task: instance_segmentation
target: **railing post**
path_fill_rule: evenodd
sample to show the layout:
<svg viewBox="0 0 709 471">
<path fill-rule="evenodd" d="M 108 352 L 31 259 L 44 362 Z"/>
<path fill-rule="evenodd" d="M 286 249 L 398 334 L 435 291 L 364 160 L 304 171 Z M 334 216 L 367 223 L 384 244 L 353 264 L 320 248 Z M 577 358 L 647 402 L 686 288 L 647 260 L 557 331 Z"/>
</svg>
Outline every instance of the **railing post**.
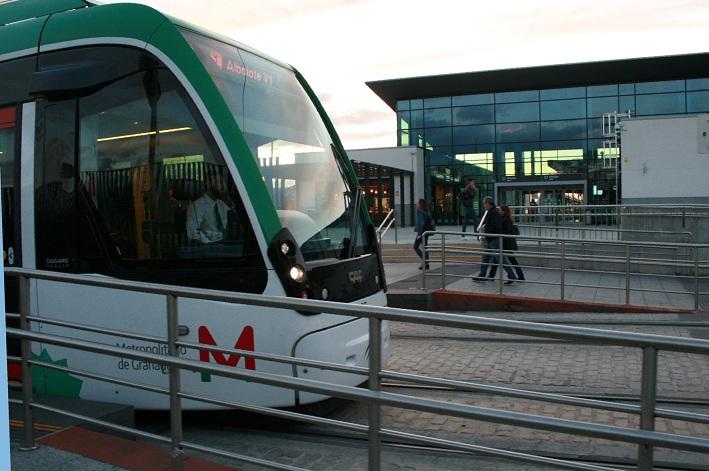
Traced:
<svg viewBox="0 0 709 471">
<path fill-rule="evenodd" d="M 446 245 L 445 234 L 441 234 L 441 261 L 442 265 L 441 270 L 442 279 L 441 284 L 441 288 L 445 289 L 446 285 Z"/>
<path fill-rule="evenodd" d="M 499 294 L 503 294 L 503 250 L 504 240 L 502 237 L 498 237 L 499 243 L 499 247 L 498 256 L 499 254 L 498 263 L 498 278 Z"/>
<path fill-rule="evenodd" d="M 561 243 L 561 248 L 560 252 L 561 256 L 560 263 L 560 298 L 562 301 L 565 300 L 565 253 L 566 249 L 565 246 L 565 242 L 562 238 Z"/>
<path fill-rule="evenodd" d="M 381 337 L 381 319 L 374 317 L 369 317 L 369 324 L 369 387 L 370 391 L 380 391 L 381 386 L 380 381 L 380 373 L 382 360 Z M 368 403 L 368 469 L 371 471 L 379 471 L 381 464 L 381 444 L 380 440 L 381 420 L 380 402 L 376 401 Z"/>
<path fill-rule="evenodd" d="M 626 242 L 626 256 L 625 279 L 625 304 L 628 305 L 630 304 L 630 244 Z"/>
<path fill-rule="evenodd" d="M 422 252 L 423 256 L 421 270 L 421 289 L 426 289 L 426 258 L 428 254 L 427 247 L 427 238 L 422 234 L 421 244 Z"/>
<path fill-rule="evenodd" d="M 395 209 L 394 215 L 395 219 L 394 224 L 395 244 L 398 244 L 398 227 L 397 227 L 400 220 L 398 216 L 399 216 L 399 210 Z"/>
<path fill-rule="evenodd" d="M 170 419 L 171 433 L 171 445 L 172 467 L 174 471 L 182 471 L 183 467 L 183 452 L 181 446 L 183 436 L 182 421 L 181 399 L 179 395 L 181 386 L 180 383 L 180 368 L 171 366 L 169 372 Z M 179 357 L 179 349 L 177 345 L 178 337 L 178 315 L 177 296 L 171 294 L 167 296 L 167 326 L 168 354 L 172 357 Z"/>
<path fill-rule="evenodd" d="M 694 273 L 695 277 L 694 284 L 694 309 L 697 310 L 699 309 L 699 254 L 700 248 L 697 244 L 694 248 Z"/>
<path fill-rule="evenodd" d="M 646 431 L 654 431 L 655 427 L 655 411 L 656 395 L 657 373 L 657 349 L 651 346 L 643 347 L 641 387 L 641 405 L 640 428 Z M 653 445 L 640 444 L 638 451 L 638 469 L 641 471 L 651 471 L 653 466 Z"/>
<path fill-rule="evenodd" d="M 24 422 L 23 429 L 24 434 L 22 446 L 18 448 L 22 451 L 30 451 L 38 448 L 33 437 L 33 411 L 31 405 L 33 398 L 33 393 L 32 370 L 30 363 L 31 359 L 31 340 L 23 338 L 21 341 L 22 375 L 22 389 L 23 417 Z M 30 314 L 30 281 L 29 277 L 25 275 L 19 275 L 20 329 L 25 332 L 30 332 L 30 323 L 27 318 Z"/>
</svg>

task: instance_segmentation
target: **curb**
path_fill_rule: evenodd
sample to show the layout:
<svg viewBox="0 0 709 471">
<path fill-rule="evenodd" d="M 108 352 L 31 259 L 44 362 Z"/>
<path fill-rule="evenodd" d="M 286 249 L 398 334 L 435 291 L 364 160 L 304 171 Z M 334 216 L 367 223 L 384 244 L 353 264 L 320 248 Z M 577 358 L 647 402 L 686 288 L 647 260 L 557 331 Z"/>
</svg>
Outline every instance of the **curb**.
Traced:
<svg viewBox="0 0 709 471">
<path fill-rule="evenodd" d="M 518 296 L 482 293 L 474 293 L 451 291 L 442 289 L 431 292 L 430 306 L 433 311 L 489 311 L 536 312 L 594 312 L 605 313 L 609 312 L 616 313 L 690 313 L 695 311 L 685 309 L 653 307 L 633 305 L 597 303 L 590 302 L 553 300 Z"/>
<path fill-rule="evenodd" d="M 164 471 L 172 470 L 172 461 L 171 454 L 169 449 L 130 440 L 74 426 L 38 440 L 39 444 L 77 454 L 101 462 L 112 465 L 132 471 Z M 184 454 L 183 469 L 187 471 L 240 471 L 239 468 L 219 464 Z"/>
</svg>

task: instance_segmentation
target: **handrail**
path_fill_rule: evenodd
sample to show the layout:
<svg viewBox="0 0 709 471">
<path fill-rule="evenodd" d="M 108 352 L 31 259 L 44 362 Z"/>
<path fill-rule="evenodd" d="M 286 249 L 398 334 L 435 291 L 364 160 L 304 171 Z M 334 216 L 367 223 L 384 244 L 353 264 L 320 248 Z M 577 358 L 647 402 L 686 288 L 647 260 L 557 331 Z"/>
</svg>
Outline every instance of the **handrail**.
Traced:
<svg viewBox="0 0 709 471">
<path fill-rule="evenodd" d="M 546 229 L 571 230 L 580 231 L 606 232 L 613 233 L 632 233 L 653 234 L 686 235 L 693 239 L 693 233 L 689 231 L 674 231 L 654 230 L 632 229 L 614 228 L 585 226 L 562 226 L 522 223 L 518 222 L 515 224 L 519 227 Z"/>
<path fill-rule="evenodd" d="M 486 263 L 490 266 L 490 260 L 500 271 L 496 280 L 499 285 L 498 294 L 504 294 L 503 269 L 514 268 L 508 257 L 513 256 L 528 260 L 543 257 L 542 265 L 517 264 L 520 269 L 533 268 L 559 271 L 558 281 L 524 280 L 526 284 L 556 285 L 560 287 L 559 298 L 566 301 L 566 287 L 610 289 L 625 292 L 625 305 L 630 304 L 632 291 L 645 292 L 653 291 L 640 287 L 631 287 L 631 277 L 653 275 L 694 281 L 694 286 L 683 291 L 664 288 L 661 292 L 692 296 L 694 310 L 699 309 L 701 295 L 709 294 L 701 291 L 700 281 L 708 278 L 704 273 L 709 267 L 700 255 L 701 251 L 709 248 L 709 243 L 655 242 L 644 241 L 573 238 L 569 237 L 502 234 L 487 234 L 473 233 L 473 235 L 494 239 L 513 239 L 518 241 L 521 250 L 513 252 L 504 249 L 505 243 L 494 249 L 461 247 L 450 242 L 452 236 L 462 236 L 471 234 L 457 231 L 436 230 L 423 233 L 427 241 L 423 249 L 426 254 L 438 253 L 440 258 L 432 261 L 441 263 L 440 274 L 432 274 L 424 267 L 421 273 L 421 288 L 426 290 L 426 277 L 439 276 L 444 288 L 447 276 L 468 278 L 472 275 L 451 274 L 447 267 L 451 255 L 474 254 L 489 258 Z M 569 283 L 565 275 L 570 272 L 589 272 L 618 274 L 625 280 L 624 286 L 595 286 L 578 283 Z M 577 266 L 569 266 L 567 262 L 590 263 L 589 255 L 593 255 L 593 263 L 607 263 L 603 268 L 581 268 Z M 666 259 L 648 255 L 653 250 L 667 255 Z M 473 261 L 456 259 L 453 263 L 457 265 L 469 264 Z M 661 273 L 651 272 L 651 267 L 666 269 Z M 542 246 L 552 246 L 551 252 L 543 251 Z M 550 266 L 549 262 L 559 263 L 558 268 Z M 539 248 L 535 251 L 530 249 L 533 243 Z M 611 246 L 615 249 L 610 254 L 606 253 Z M 616 271 L 621 263 L 623 264 L 622 271 Z M 613 266 L 613 270 L 609 270 L 609 265 Z M 642 272 L 633 272 L 633 268 Z"/>
<path fill-rule="evenodd" d="M 464 444 L 459 442 L 388 430 L 381 427 L 380 407 L 388 406 L 542 430 L 576 434 L 638 444 L 638 461 L 640 470 L 651 470 L 653 461 L 653 447 L 658 446 L 690 451 L 709 452 L 709 439 L 653 431 L 655 416 L 705 423 L 709 420 L 705 415 L 655 408 L 658 352 L 663 350 L 709 355 L 709 340 L 612 331 L 597 329 L 382 307 L 189 288 L 98 277 L 7 267 L 6 275 L 20 277 L 20 328 L 7 328 L 8 335 L 20 338 L 22 343 L 23 389 L 22 404 L 25 408 L 25 426 L 24 449 L 34 447 L 32 432 L 32 409 L 48 410 L 139 436 L 145 436 L 142 432 L 50 407 L 33 401 L 31 367 L 44 364 L 31 358 L 30 342 L 40 342 L 102 354 L 144 361 L 168 367 L 170 380 L 167 388 L 136 384 L 135 387 L 169 395 L 171 407 L 171 433 L 169 438 L 160 436 L 150 437 L 172 445 L 173 469 L 182 470 L 183 449 L 191 449 L 280 469 L 299 469 L 292 466 L 253 458 L 189 442 L 182 438 L 181 399 L 188 399 L 268 413 L 272 410 L 191 395 L 180 390 L 180 370 L 186 370 L 214 374 L 223 377 L 366 402 L 369 408 L 368 426 L 356 426 L 331 420 L 278 411 L 271 413 L 297 420 L 346 427 L 369 436 L 369 470 L 380 470 L 380 450 L 382 437 L 406 439 L 418 444 L 432 444 L 456 450 L 481 452 L 486 454 L 557 466 L 568 469 L 608 470 L 599 466 Z M 503 388 L 387 371 L 382 369 L 381 321 L 393 321 L 620 346 L 640 348 L 643 353 L 641 402 L 638 407 L 510 388 Z M 179 297 L 311 312 L 321 312 L 370 319 L 370 353 L 368 370 L 325 362 L 260 353 L 253 356 L 298 364 L 308 363 L 336 370 L 369 373 L 369 389 L 212 364 L 180 357 L 178 347 L 199 348 L 195 345 L 178 341 L 176 333 L 179 322 L 177 303 Z M 30 280 L 54 281 L 161 295 L 167 298 L 167 354 L 155 353 L 71 338 L 64 333 L 60 336 L 30 331 L 29 322 L 37 322 L 41 315 L 29 316 Z M 380 391 L 379 381 L 386 377 L 408 381 L 453 386 L 466 390 L 488 390 L 503 395 L 637 413 L 641 416 L 641 430 L 453 403 Z M 62 370 L 128 387 L 127 381 L 61 366 Z M 61 327 L 93 331 L 97 327 L 61 321 Z M 205 349 L 227 352 L 240 350 L 205 346 Z M 110 335 L 122 335 L 121 331 L 111 330 Z"/>
<path fill-rule="evenodd" d="M 563 241 L 572 243 L 579 242 L 589 243 L 589 242 L 608 245 L 618 245 L 631 244 L 635 246 L 659 247 L 659 246 L 675 248 L 709 248 L 709 243 L 689 243 L 667 242 L 629 241 L 617 240 L 619 241 L 599 240 L 589 241 L 576 238 L 555 237 L 553 238 L 529 235 L 496 234 L 488 233 L 479 233 L 452 231 L 439 231 L 428 231 L 423 234 L 430 237 L 437 235 L 451 235 L 482 236 L 492 238 L 514 238 L 537 241 L 559 242 Z"/>
<path fill-rule="evenodd" d="M 377 233 L 381 232 L 382 228 L 388 220 L 394 214 L 394 210 L 392 208 L 387 214 L 383 220 L 377 228 Z"/>
<path fill-rule="evenodd" d="M 72 274 L 8 267 L 5 274 L 49 281 L 68 282 L 89 286 L 119 289 L 152 294 L 169 295 L 188 298 L 284 309 L 290 309 L 315 313 L 324 312 L 354 317 L 372 318 L 405 323 L 415 323 L 475 330 L 480 330 L 519 335 L 530 335 L 576 341 L 607 342 L 615 345 L 641 348 L 649 346 L 665 350 L 689 353 L 709 354 L 709 340 L 612 331 L 583 327 L 573 327 L 513 320 L 413 310 L 378 306 L 352 304 L 318 300 L 282 297 L 175 286 Z"/>
</svg>

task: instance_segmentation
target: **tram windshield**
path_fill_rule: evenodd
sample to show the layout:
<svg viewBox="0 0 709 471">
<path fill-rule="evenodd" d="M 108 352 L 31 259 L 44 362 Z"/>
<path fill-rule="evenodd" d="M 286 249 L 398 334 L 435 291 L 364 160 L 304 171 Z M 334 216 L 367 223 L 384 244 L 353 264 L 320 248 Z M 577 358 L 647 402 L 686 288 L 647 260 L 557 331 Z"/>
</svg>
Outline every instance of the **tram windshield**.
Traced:
<svg viewBox="0 0 709 471">
<path fill-rule="evenodd" d="M 365 241 L 361 219 L 353 216 L 354 206 L 353 190 L 348 182 L 346 166 L 335 150 L 332 139 L 316 108 L 292 70 L 240 48 L 184 30 L 184 35 L 214 80 L 236 120 L 257 163 L 283 226 L 289 229 L 300 246 L 306 260 L 333 258 L 344 258 L 350 255 L 362 253 Z M 349 250 L 350 240 L 355 240 L 355 250 Z"/>
</svg>

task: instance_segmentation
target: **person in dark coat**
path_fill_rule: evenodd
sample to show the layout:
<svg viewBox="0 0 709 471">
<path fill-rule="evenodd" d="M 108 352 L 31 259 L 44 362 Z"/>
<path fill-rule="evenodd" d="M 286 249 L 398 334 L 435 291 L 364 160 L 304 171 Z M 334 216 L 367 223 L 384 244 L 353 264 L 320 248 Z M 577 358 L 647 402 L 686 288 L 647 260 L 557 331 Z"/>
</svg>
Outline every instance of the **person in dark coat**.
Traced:
<svg viewBox="0 0 709 471">
<path fill-rule="evenodd" d="M 524 274 L 515 256 L 511 255 L 511 253 L 518 250 L 517 241 L 515 238 L 503 238 L 503 250 L 508 253 L 505 254 L 503 263 L 511 265 L 516 273 L 516 280 L 524 280 L 525 278 Z M 499 212 L 501 224 L 501 234 L 519 235 L 519 232 L 514 224 L 511 211 L 508 205 L 502 204 Z M 491 278 L 495 277 L 497 269 L 497 265 L 493 265 L 488 276 Z M 505 282 L 507 284 L 511 284 L 514 280 L 510 279 Z"/>
<path fill-rule="evenodd" d="M 416 237 L 413 248 L 422 261 L 422 263 L 419 269 L 424 269 L 424 254 L 420 247 L 422 243 L 426 246 L 428 237 L 424 237 L 423 233 L 427 231 L 433 230 L 433 225 L 430 213 L 427 207 L 427 203 L 425 199 L 419 199 L 417 207 L 415 227 Z M 429 269 L 429 254 L 427 250 L 425 254 L 425 269 Z"/>
<path fill-rule="evenodd" d="M 502 220 L 492 198 L 488 196 L 484 198 L 483 202 L 485 210 L 480 227 L 478 231 L 487 234 L 502 234 Z M 500 247 L 500 237 L 485 237 L 485 241 L 487 245 L 487 252 L 483 255 L 479 274 L 473 278 L 473 281 L 485 281 L 493 277 L 487 277 L 488 266 L 492 260 L 493 267 L 500 263 L 498 255 Z M 512 280 L 516 279 L 515 275 L 508 263 L 502 266 L 508 275 L 508 279 Z"/>
</svg>

